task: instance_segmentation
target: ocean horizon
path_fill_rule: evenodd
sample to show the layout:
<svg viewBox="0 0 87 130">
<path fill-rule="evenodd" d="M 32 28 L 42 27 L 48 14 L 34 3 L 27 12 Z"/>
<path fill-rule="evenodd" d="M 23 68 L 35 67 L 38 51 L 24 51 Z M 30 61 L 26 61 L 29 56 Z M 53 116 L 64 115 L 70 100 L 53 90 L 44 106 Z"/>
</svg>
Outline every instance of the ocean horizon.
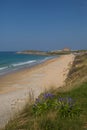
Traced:
<svg viewBox="0 0 87 130">
<path fill-rule="evenodd" d="M 28 68 L 41 63 L 45 61 L 54 57 L 55 56 L 49 56 L 30 54 L 18 54 L 15 52 L 9 51 L 7 52 L 4 51 L 0 52 L 0 76 L 3 75 L 7 74 L 14 71 L 25 68 Z"/>
</svg>

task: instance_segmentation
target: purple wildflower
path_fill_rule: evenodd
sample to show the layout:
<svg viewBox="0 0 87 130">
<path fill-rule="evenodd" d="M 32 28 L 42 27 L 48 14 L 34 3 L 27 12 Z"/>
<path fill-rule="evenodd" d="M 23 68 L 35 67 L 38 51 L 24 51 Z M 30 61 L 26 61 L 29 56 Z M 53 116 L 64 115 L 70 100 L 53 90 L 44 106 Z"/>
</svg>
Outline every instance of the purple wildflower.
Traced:
<svg viewBox="0 0 87 130">
<path fill-rule="evenodd" d="M 70 97 L 68 97 L 67 100 L 68 105 L 71 107 L 75 106 L 74 105 L 74 102 L 72 98 Z"/>
<path fill-rule="evenodd" d="M 44 95 L 44 99 L 54 98 L 53 97 L 55 96 L 53 94 L 49 93 L 45 93 Z"/>
<path fill-rule="evenodd" d="M 73 99 L 70 97 L 61 97 L 58 99 L 58 103 L 59 102 L 64 105 L 64 104 L 68 104 L 71 108 L 74 104 Z"/>
<path fill-rule="evenodd" d="M 70 97 L 67 98 L 67 103 L 70 104 L 73 102 L 72 98 Z"/>
<path fill-rule="evenodd" d="M 60 102 L 64 102 L 65 99 L 61 97 L 57 100 Z"/>
</svg>

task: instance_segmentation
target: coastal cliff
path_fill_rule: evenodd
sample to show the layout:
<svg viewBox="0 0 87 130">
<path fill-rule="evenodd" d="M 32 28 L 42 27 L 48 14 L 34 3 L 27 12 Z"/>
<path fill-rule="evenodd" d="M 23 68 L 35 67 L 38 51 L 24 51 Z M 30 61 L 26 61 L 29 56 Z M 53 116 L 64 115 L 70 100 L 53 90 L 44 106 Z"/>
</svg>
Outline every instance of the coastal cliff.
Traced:
<svg viewBox="0 0 87 130">
<path fill-rule="evenodd" d="M 49 51 L 45 51 L 31 50 L 25 50 L 23 51 L 17 52 L 17 54 L 29 54 L 42 55 L 59 55 L 66 54 L 70 54 L 71 53 L 70 49 L 69 51 L 59 50 Z"/>
<path fill-rule="evenodd" d="M 23 51 L 17 52 L 17 54 L 29 54 L 42 55 L 49 55 L 49 53 L 47 52 L 34 50 L 27 50 Z"/>
</svg>

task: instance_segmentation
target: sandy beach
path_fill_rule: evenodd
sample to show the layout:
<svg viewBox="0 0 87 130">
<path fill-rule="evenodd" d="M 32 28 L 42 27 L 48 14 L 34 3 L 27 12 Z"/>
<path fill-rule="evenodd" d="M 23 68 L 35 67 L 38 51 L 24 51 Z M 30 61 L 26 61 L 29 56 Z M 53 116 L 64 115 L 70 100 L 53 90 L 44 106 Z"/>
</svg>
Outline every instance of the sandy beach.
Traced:
<svg viewBox="0 0 87 130">
<path fill-rule="evenodd" d="M 74 55 L 70 54 L 68 55 L 60 56 L 60 57 L 49 60 L 43 63 L 33 67 L 29 69 L 26 69 L 26 68 L 20 71 L 6 75 L 7 76 L 0 77 L 0 128 L 4 126 L 7 123 L 10 118 L 12 118 L 16 111 L 16 114 L 25 104 L 29 96 L 29 93 L 32 91 L 34 95 L 34 98 L 38 97 L 38 95 L 42 92 L 51 88 L 56 88 L 60 87 L 64 85 L 64 82 L 66 78 L 70 68 L 72 64 L 74 59 Z"/>
</svg>

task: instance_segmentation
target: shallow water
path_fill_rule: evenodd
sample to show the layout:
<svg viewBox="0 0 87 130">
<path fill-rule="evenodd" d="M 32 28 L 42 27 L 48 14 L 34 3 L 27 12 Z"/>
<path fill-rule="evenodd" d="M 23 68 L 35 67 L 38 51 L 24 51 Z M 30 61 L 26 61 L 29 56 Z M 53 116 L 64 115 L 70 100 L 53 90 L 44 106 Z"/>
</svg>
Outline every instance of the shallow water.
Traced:
<svg viewBox="0 0 87 130">
<path fill-rule="evenodd" d="M 3 75 L 14 71 L 17 70 L 27 67 L 32 67 L 32 66 L 43 62 L 49 59 L 53 58 L 53 56 L 47 56 L 37 55 L 27 54 L 29 55 L 22 54 L 18 54 L 15 52 L 0 52 L 0 75 Z"/>
</svg>

